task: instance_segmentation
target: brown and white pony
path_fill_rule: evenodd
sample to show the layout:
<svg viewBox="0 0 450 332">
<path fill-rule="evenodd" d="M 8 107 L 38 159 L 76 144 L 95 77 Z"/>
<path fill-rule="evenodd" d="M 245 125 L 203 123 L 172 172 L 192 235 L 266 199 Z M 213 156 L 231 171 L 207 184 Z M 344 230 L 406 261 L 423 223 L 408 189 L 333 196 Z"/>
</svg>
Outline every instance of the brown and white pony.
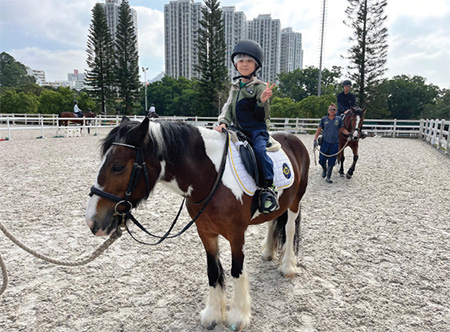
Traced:
<svg viewBox="0 0 450 332">
<path fill-rule="evenodd" d="M 153 122 L 146 118 L 140 123 L 124 117 L 120 125 L 112 130 L 103 141 L 102 150 L 103 160 L 87 206 L 86 221 L 92 232 L 99 236 L 110 234 L 118 228 L 123 215 L 148 197 L 157 182 L 161 182 L 186 199 L 188 212 L 195 221 L 198 233 L 206 251 L 209 293 L 205 308 L 201 312 L 200 319 L 203 326 L 210 329 L 225 319 L 226 299 L 224 288 L 224 273 L 219 257 L 219 234 L 227 239 L 231 245 L 232 261 L 231 274 L 234 280 L 234 299 L 227 317 L 228 326 L 233 330 L 241 330 L 249 326 L 251 315 L 248 277 L 244 263 L 244 252 L 245 232 L 249 225 L 269 222 L 268 233 L 264 242 L 262 255 L 265 260 L 272 260 L 278 246 L 282 246 L 281 271 L 286 277 L 293 277 L 297 272 L 296 254 L 299 239 L 300 201 L 306 190 L 310 162 L 307 150 L 298 137 L 288 133 L 277 132 L 273 136 L 281 145 L 291 162 L 295 179 L 292 186 L 279 192 L 279 209 L 267 215 L 252 211 L 252 197 L 244 193 L 233 176 L 230 163 L 222 164 L 227 135 L 216 131 L 177 122 Z M 136 175 L 136 164 L 142 165 L 141 175 Z M 212 197 L 205 209 L 205 198 Z M 280 237 L 284 239 L 284 244 L 279 244 Z M 216 181 L 221 174 L 221 182 Z M 210 196 L 215 186 L 215 193 Z"/>
</svg>

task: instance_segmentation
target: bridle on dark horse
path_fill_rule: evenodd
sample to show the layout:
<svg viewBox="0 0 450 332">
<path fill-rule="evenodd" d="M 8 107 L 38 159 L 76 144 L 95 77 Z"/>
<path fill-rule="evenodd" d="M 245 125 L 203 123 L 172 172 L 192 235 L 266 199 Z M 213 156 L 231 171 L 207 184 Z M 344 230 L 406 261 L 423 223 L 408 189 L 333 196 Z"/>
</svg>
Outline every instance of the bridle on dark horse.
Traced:
<svg viewBox="0 0 450 332">
<path fill-rule="evenodd" d="M 349 118 L 350 123 L 349 137 L 353 137 L 353 135 L 355 131 L 358 132 L 358 139 L 362 137 L 362 127 L 363 121 L 360 122 L 357 127 L 353 127 L 353 117 L 359 113 L 360 119 L 362 118 L 362 114 L 360 110 L 355 110 L 357 111 L 351 110 L 350 109 L 351 114 L 345 116 L 345 119 Z"/>
<path fill-rule="evenodd" d="M 184 204 L 185 200 L 184 198 L 176 216 L 167 232 L 162 236 L 155 235 L 151 233 L 133 216 L 131 212 L 133 205 L 129 200 L 135 188 L 142 173 L 143 175 L 147 190 L 147 198 L 150 193 L 149 177 L 144 157 L 143 148 L 136 146 L 123 143 L 114 142 L 113 145 L 129 148 L 136 150 L 136 155 L 126 192 L 124 197 L 120 197 L 92 186 L 89 195 L 90 196 L 96 195 L 109 200 L 116 202 L 114 216 L 121 216 L 122 220 L 118 228 L 126 229 L 129 235 L 136 241 L 142 244 L 149 245 L 156 245 L 164 241 L 165 239 L 178 237 L 191 227 L 203 212 L 206 208 L 213 197 L 221 181 L 225 168 L 229 142 L 227 129 L 223 129 L 227 136 L 220 167 L 214 184 L 210 192 L 206 198 L 200 202 L 192 204 L 200 205 L 203 204 L 203 206 L 194 219 L 193 219 L 178 233 L 174 235 L 170 234 L 178 219 Z M 160 239 L 154 243 L 146 243 L 135 238 L 129 229 L 127 223 L 129 219 L 137 226 L 148 235 Z M 125 210 L 119 211 L 118 208 L 121 205 L 125 205 Z"/>
</svg>

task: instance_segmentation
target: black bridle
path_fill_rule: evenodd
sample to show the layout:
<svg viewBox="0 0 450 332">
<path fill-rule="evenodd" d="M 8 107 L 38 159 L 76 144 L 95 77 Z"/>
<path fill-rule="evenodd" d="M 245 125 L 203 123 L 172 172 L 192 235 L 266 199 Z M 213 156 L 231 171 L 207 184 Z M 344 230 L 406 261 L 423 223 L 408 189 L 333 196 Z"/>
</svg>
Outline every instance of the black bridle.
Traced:
<svg viewBox="0 0 450 332">
<path fill-rule="evenodd" d="M 360 139 L 363 122 L 362 120 L 358 127 L 353 127 L 353 117 L 358 115 L 358 112 L 351 110 L 351 115 L 349 118 L 350 125 L 349 136 L 352 137 L 354 132 L 357 131 L 358 133 L 358 139 Z M 360 119 L 364 117 L 360 114 L 359 113 Z"/>
<path fill-rule="evenodd" d="M 134 206 L 129 200 L 130 197 L 137 184 L 141 174 L 143 171 L 147 190 L 147 198 L 150 193 L 149 179 L 143 152 L 143 148 L 127 144 L 114 142 L 113 145 L 121 146 L 137 150 L 135 161 L 125 195 L 123 198 L 109 193 L 92 186 L 90 191 L 89 196 L 97 195 L 103 198 L 108 199 L 117 203 L 115 207 L 115 215 L 120 215 L 122 218 L 122 223 L 117 227 L 125 228 L 130 236 L 136 241 L 142 244 L 149 245 L 156 245 L 164 241 L 165 239 L 178 237 L 191 227 L 204 211 L 216 192 L 222 179 L 225 168 L 229 144 L 229 135 L 226 129 L 223 129 L 227 136 L 224 149 L 221 163 L 216 180 L 210 193 L 205 199 L 198 203 L 192 203 L 195 204 L 204 204 L 194 219 L 189 222 L 180 232 L 174 235 L 170 235 L 170 234 L 178 219 L 183 207 L 185 200 L 184 198 L 178 212 L 169 229 L 162 237 L 151 233 L 132 215 L 131 210 Z M 144 232 L 148 235 L 160 239 L 154 243 L 149 243 L 141 241 L 135 238 L 129 229 L 127 223 L 129 219 Z M 118 207 L 123 204 L 128 205 L 126 210 L 118 211 Z"/>
</svg>

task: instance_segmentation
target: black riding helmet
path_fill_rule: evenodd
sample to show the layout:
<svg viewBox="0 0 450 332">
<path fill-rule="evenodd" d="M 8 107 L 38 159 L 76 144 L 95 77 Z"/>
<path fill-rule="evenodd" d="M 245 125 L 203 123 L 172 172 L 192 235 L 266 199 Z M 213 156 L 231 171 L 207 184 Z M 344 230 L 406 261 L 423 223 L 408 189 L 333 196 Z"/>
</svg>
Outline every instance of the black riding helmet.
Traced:
<svg viewBox="0 0 450 332">
<path fill-rule="evenodd" d="M 260 45 L 256 42 L 252 40 L 241 40 L 234 48 L 231 56 L 231 60 L 234 66 L 236 67 L 234 63 L 234 58 L 239 54 L 244 54 L 252 57 L 257 63 L 257 67 L 254 72 L 253 75 L 255 75 L 258 70 L 262 67 L 262 64 L 264 59 L 263 55 L 263 51 Z M 242 77 L 244 76 L 240 76 L 238 77 Z"/>
<path fill-rule="evenodd" d="M 351 87 L 352 84 L 350 80 L 344 80 L 342 84 L 343 87 L 347 85 L 350 85 Z"/>
</svg>

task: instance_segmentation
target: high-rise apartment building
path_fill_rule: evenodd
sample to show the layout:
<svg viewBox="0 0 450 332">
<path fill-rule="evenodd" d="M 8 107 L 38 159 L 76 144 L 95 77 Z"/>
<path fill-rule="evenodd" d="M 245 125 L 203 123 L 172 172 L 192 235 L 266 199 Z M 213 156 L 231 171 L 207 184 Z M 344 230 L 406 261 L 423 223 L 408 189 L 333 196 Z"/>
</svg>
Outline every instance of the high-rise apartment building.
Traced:
<svg viewBox="0 0 450 332">
<path fill-rule="evenodd" d="M 263 49 L 264 55 L 263 67 L 258 77 L 264 81 L 276 82 L 278 73 L 284 71 L 291 71 L 302 67 L 303 57 L 301 34 L 292 31 L 292 28 L 283 29 L 281 33 L 281 24 L 279 19 L 272 19 L 270 14 L 266 15 L 260 15 L 251 21 L 247 21 L 245 13 L 241 11 L 236 11 L 234 6 L 222 7 L 222 17 L 224 25 L 224 35 L 226 47 L 226 57 L 225 61 L 230 79 L 238 75 L 230 59 L 234 47 L 239 41 L 247 39 L 257 41 Z M 200 73 L 194 68 L 198 63 L 198 51 L 196 47 L 198 36 L 199 22 L 202 18 L 201 9 L 202 3 L 191 0 L 173 0 L 164 6 L 165 36 L 165 74 L 174 78 L 184 77 L 190 79 L 194 77 L 200 78 Z"/>
<path fill-rule="evenodd" d="M 114 42 L 116 39 L 116 32 L 118 23 L 119 15 L 119 7 L 123 0 L 105 0 L 105 4 L 101 4 L 104 7 L 108 26 L 110 30 L 111 35 Z M 136 36 L 136 38 L 138 34 L 137 23 L 137 13 L 135 9 L 131 8 L 131 13 Z"/>
<path fill-rule="evenodd" d="M 290 27 L 282 30 L 281 33 L 281 43 L 280 66 L 280 72 L 291 72 L 297 69 L 302 69 L 303 65 L 302 34 L 295 32 Z"/>
<path fill-rule="evenodd" d="M 263 67 L 259 75 L 262 80 L 272 82 L 276 81 L 277 76 L 280 72 L 280 56 L 281 34 L 281 24 L 279 19 L 272 19 L 270 14 L 260 15 L 256 18 L 248 22 L 248 39 L 253 40 L 259 43 L 263 49 L 264 55 Z"/>
<path fill-rule="evenodd" d="M 241 11 L 236 12 L 234 6 L 227 7 L 222 7 L 222 16 L 224 24 L 224 33 L 226 48 L 226 58 L 225 62 L 228 70 L 228 75 L 231 79 L 239 74 L 231 62 L 231 55 L 235 45 L 240 41 L 248 38 L 248 24 L 246 19 L 246 15 Z"/>
<path fill-rule="evenodd" d="M 199 23 L 201 19 L 201 9 L 202 3 L 191 0 L 178 0 L 176 1 L 171 1 L 164 6 L 165 36 L 165 65 L 166 75 L 175 78 L 184 77 L 189 79 L 200 76 L 198 72 L 195 68 L 198 63 L 198 53 L 196 45 L 198 35 Z"/>
</svg>

